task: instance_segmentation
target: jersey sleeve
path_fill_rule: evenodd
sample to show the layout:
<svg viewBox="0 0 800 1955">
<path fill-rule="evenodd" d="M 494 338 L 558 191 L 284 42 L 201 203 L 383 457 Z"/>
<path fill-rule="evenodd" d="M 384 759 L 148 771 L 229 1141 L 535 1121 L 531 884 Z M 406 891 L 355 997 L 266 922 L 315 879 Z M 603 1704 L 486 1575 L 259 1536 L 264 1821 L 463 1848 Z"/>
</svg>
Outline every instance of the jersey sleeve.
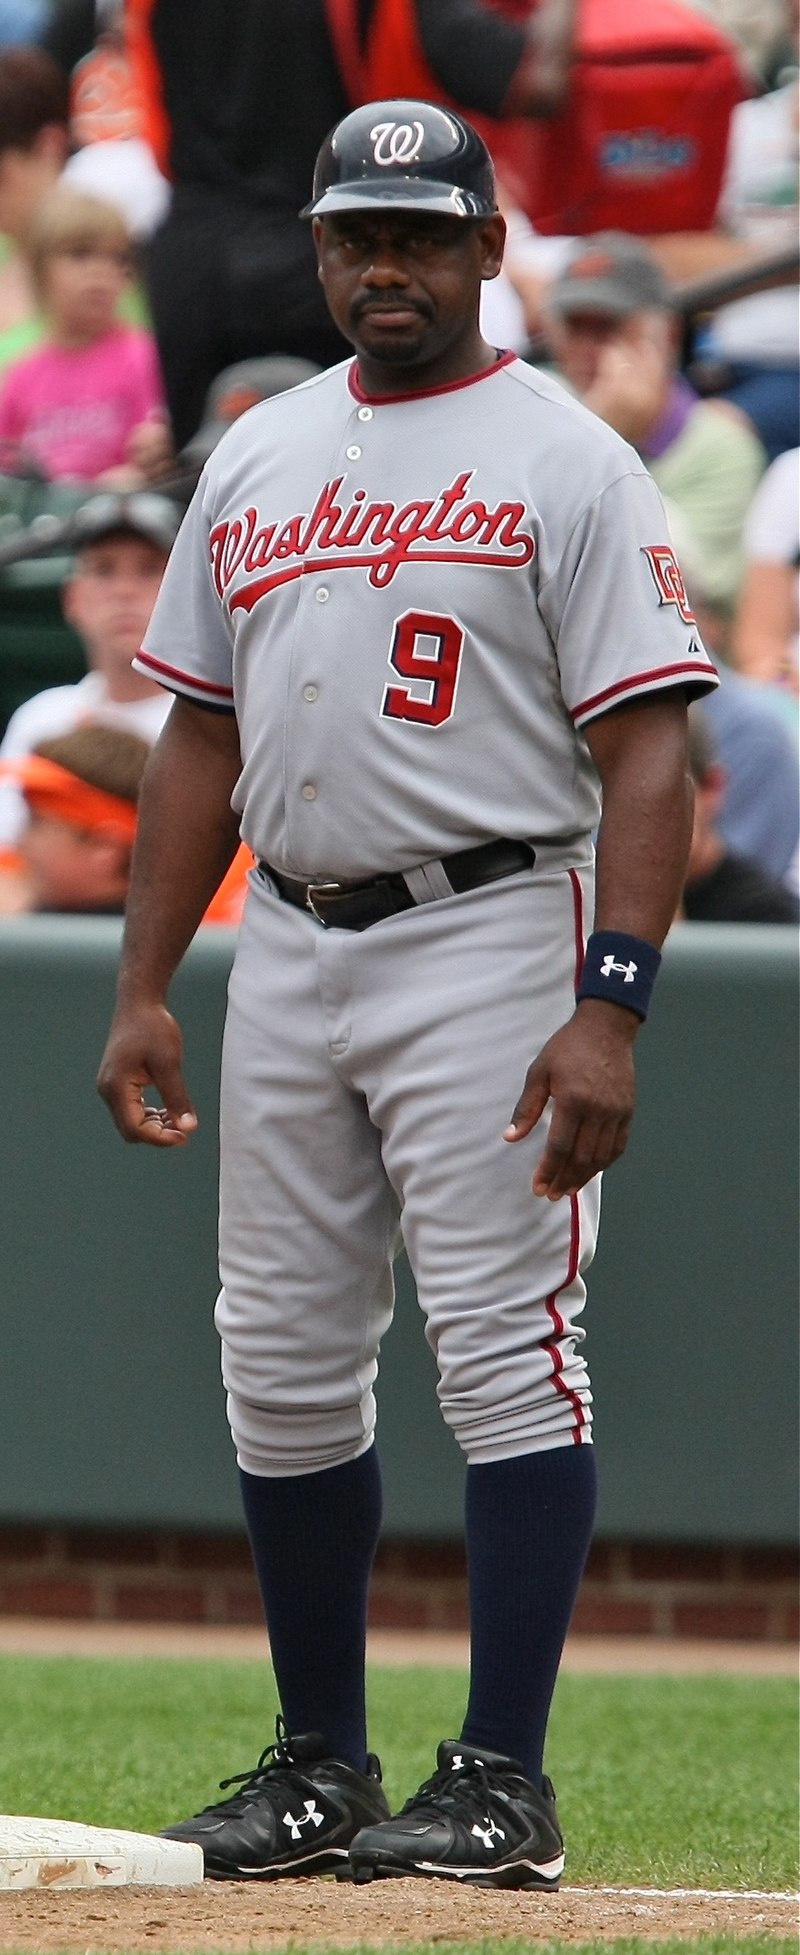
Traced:
<svg viewBox="0 0 800 1955">
<path fill-rule="evenodd" d="M 201 704 L 233 710 L 232 647 L 226 619 L 213 581 L 209 547 L 210 520 L 205 506 L 207 486 L 203 476 L 176 538 L 140 652 L 134 662 L 135 668 L 173 692 L 181 693 Z"/>
<path fill-rule="evenodd" d="M 665 510 L 658 489 L 648 474 L 629 471 L 603 489 L 578 518 L 552 574 L 539 591 L 539 606 L 555 646 L 563 699 L 574 725 L 579 728 L 606 711 L 633 698 L 680 685 L 691 698 L 714 689 L 719 680 L 700 639 L 670 537 Z"/>
</svg>

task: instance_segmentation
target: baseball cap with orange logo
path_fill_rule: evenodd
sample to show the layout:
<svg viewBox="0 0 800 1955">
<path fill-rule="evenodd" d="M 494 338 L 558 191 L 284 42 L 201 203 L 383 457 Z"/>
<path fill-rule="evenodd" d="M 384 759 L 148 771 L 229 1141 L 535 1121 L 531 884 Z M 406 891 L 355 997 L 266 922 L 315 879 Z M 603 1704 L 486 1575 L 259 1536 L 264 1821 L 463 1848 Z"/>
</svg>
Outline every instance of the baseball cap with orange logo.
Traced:
<svg viewBox="0 0 800 1955">
<path fill-rule="evenodd" d="M 607 232 L 582 240 L 560 275 L 555 279 L 547 294 L 548 309 L 561 316 L 577 313 L 595 312 L 623 318 L 642 309 L 671 308 L 672 302 L 668 285 L 657 262 L 637 239 L 625 233 Z"/>
</svg>

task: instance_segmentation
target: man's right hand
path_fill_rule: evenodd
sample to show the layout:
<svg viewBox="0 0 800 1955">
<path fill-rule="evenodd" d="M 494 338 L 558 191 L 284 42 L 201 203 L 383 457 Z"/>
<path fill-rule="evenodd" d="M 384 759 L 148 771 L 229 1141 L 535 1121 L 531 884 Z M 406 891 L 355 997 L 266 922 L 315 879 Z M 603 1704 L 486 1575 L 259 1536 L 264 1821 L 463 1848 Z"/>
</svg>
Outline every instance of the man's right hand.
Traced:
<svg viewBox="0 0 800 1955">
<path fill-rule="evenodd" d="M 239 821 L 230 804 L 241 769 L 238 726 L 234 713 L 209 711 L 178 694 L 148 761 L 139 798 L 137 828 L 125 918 L 115 1012 L 96 1084 L 124 1140 L 163 1147 L 184 1145 L 198 1124 L 182 1075 L 183 1044 L 180 1028 L 166 1006 L 169 985 L 239 847 Z M 159 1106 L 147 1106 L 144 1095 L 150 1089 L 160 1096 Z"/>
<path fill-rule="evenodd" d="M 660 332 L 661 321 L 651 322 L 649 316 L 628 323 L 602 348 L 593 382 L 581 395 L 582 402 L 634 446 L 646 437 L 664 407 L 670 385 L 671 367 L 667 337 Z"/>
<path fill-rule="evenodd" d="M 119 1132 L 126 1141 L 164 1147 L 184 1145 L 199 1124 L 182 1075 L 182 1038 L 179 1025 L 164 1004 L 152 1004 L 118 1011 L 115 1015 L 97 1078 L 97 1089 L 109 1108 Z M 144 1090 L 154 1086 L 164 1104 L 157 1108 L 145 1104 Z"/>
</svg>

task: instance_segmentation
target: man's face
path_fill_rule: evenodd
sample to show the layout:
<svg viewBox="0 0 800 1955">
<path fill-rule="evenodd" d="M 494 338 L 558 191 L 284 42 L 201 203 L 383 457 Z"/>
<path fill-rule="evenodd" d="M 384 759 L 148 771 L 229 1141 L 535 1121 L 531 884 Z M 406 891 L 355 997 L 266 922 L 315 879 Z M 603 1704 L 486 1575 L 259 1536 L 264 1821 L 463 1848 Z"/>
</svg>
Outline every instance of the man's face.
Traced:
<svg viewBox="0 0 800 1955">
<path fill-rule="evenodd" d="M 561 372 L 579 394 L 586 392 L 594 382 L 605 350 L 613 341 L 623 339 L 631 330 L 631 318 L 588 310 L 584 313 L 576 311 L 566 315 L 550 314 L 546 322 L 547 339 Z"/>
<path fill-rule="evenodd" d="M 505 229 L 503 219 L 468 220 L 427 212 L 370 210 L 341 213 L 313 221 L 320 275 L 331 314 L 342 332 L 368 360 L 390 368 L 423 368 L 435 364 L 469 342 L 476 331 L 481 284 L 500 270 Z"/>
<path fill-rule="evenodd" d="M 31 810 L 27 826 L 18 843 L 35 910 L 81 912 L 109 908 L 123 902 L 127 886 L 127 868 L 129 852 L 117 838 L 101 830 L 93 831 L 79 829 L 62 820 Z"/>
<path fill-rule="evenodd" d="M 132 534 L 119 534 L 86 546 L 64 591 L 63 602 L 66 617 L 83 641 L 91 667 L 104 673 L 127 666 L 140 649 L 166 565 L 167 553 L 146 539 Z"/>
</svg>

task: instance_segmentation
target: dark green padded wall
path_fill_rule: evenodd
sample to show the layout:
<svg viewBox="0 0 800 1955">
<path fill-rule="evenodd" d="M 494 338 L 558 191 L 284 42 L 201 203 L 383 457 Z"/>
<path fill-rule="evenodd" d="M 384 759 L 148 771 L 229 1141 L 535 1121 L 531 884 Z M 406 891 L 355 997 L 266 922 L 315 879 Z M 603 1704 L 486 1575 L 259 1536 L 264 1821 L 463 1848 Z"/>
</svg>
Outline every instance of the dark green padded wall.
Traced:
<svg viewBox="0 0 800 1955">
<path fill-rule="evenodd" d="M 238 1529 L 240 1516 L 212 1322 L 215 1287 L 216 1079 L 232 939 L 227 932 L 202 931 L 175 982 L 174 1001 L 186 1035 L 187 1073 L 203 1122 L 191 1146 L 167 1156 L 122 1144 L 93 1088 L 112 1003 L 120 927 L 110 920 L 29 919 L 0 922 L 0 1022 L 4 1055 L 0 1160 L 2 1339 L 0 1375 L 0 1519 Z M 797 1476 L 797 944 L 792 928 L 691 926 L 672 932 L 649 1023 L 639 1041 L 639 1108 L 628 1155 L 606 1178 L 600 1248 L 592 1271 L 587 1314 L 601 1476 L 600 1535 L 615 1538 L 782 1543 L 795 1536 Z M 396 1321 L 384 1345 L 379 1402 L 389 1535 L 445 1538 L 460 1532 L 463 1465 L 436 1407 L 434 1374 L 406 1265 L 399 1265 Z"/>
</svg>

